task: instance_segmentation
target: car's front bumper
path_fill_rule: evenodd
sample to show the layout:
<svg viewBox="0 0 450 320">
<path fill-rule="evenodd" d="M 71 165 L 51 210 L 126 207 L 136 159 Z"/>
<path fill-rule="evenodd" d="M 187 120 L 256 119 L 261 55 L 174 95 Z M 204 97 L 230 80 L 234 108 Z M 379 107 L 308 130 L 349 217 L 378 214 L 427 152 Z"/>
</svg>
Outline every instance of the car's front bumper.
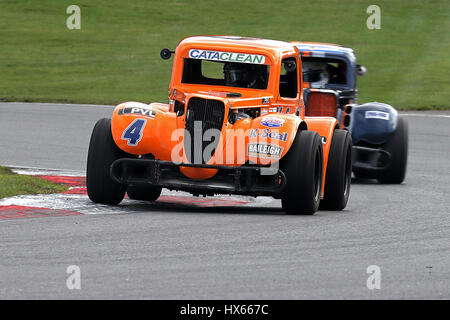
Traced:
<svg viewBox="0 0 450 320">
<path fill-rule="evenodd" d="M 257 196 L 269 196 L 280 197 L 287 180 L 285 174 L 277 168 L 246 165 L 240 166 L 209 165 L 203 164 L 194 164 L 188 163 L 178 164 L 167 161 L 149 159 L 121 158 L 112 163 L 110 170 L 112 179 L 124 185 L 154 185 L 173 190 L 186 191 L 196 195 L 231 194 L 235 194 Z M 179 167 L 185 167 L 211 169 L 218 169 L 218 174 L 210 179 L 200 180 L 196 180 L 185 177 L 180 172 Z"/>
<path fill-rule="evenodd" d="M 363 172 L 371 174 L 375 174 L 385 170 L 390 166 L 391 162 L 391 154 L 383 149 L 359 146 L 352 146 L 352 162 L 353 170 L 356 171 Z"/>
</svg>

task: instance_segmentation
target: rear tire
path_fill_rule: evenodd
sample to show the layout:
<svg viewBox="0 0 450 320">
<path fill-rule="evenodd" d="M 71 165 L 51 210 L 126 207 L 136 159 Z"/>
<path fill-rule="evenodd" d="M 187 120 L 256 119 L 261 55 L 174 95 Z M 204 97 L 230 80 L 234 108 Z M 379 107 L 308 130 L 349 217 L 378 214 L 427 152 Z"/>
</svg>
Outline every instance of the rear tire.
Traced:
<svg viewBox="0 0 450 320">
<path fill-rule="evenodd" d="M 86 179 L 87 181 L 87 190 L 89 198 L 96 203 L 115 205 L 119 204 L 123 199 L 125 194 L 126 186 L 118 183 L 111 178 L 110 171 L 110 166 L 115 160 L 126 157 L 126 153 L 117 147 L 113 139 L 111 131 L 111 120 L 106 118 L 98 120 L 92 132 L 88 154 Z"/>
<path fill-rule="evenodd" d="M 378 176 L 377 178 L 380 183 L 387 184 L 399 184 L 403 182 L 406 175 L 407 162 L 408 146 L 408 127 L 407 123 L 403 118 L 399 117 L 396 130 L 384 147 L 383 149 L 391 154 L 391 165 Z"/>
<path fill-rule="evenodd" d="M 283 210 L 288 214 L 311 215 L 318 210 L 322 188 L 323 166 L 323 154 L 321 138 L 316 132 L 310 131 L 298 131 L 290 149 L 280 162 L 281 170 L 285 173 L 287 180 L 287 184 L 281 197 Z"/>
<path fill-rule="evenodd" d="M 134 200 L 151 201 L 156 201 L 159 197 L 163 188 L 156 186 L 129 186 L 127 189 L 127 193 L 129 198 Z"/>
<path fill-rule="evenodd" d="M 334 131 L 329 153 L 325 179 L 325 184 L 324 197 L 321 202 L 320 209 L 333 210 L 343 210 L 347 204 L 350 192 L 352 168 L 352 158 L 351 154 L 352 142 L 351 136 L 349 132 L 345 130 L 336 129 Z"/>
</svg>

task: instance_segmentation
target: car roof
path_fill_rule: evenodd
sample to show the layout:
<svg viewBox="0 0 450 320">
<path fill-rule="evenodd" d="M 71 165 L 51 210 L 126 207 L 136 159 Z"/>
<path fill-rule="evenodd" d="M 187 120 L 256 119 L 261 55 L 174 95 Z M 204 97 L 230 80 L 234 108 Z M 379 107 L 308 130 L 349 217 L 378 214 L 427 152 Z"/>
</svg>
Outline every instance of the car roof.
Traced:
<svg viewBox="0 0 450 320">
<path fill-rule="evenodd" d="M 295 45 L 301 53 L 302 51 L 319 52 L 330 53 L 347 55 L 348 54 L 354 54 L 354 53 L 353 49 L 336 44 L 327 43 L 311 42 L 296 41 L 292 41 L 291 44 Z"/>
<path fill-rule="evenodd" d="M 192 47 L 196 46 L 228 50 L 237 50 L 241 49 L 249 51 L 255 50 L 264 51 L 271 54 L 275 57 L 279 56 L 283 56 L 287 54 L 298 54 L 294 44 L 287 42 L 275 40 L 236 36 L 216 35 L 207 35 L 205 36 L 194 36 L 183 39 L 178 46 L 185 46 Z"/>
</svg>

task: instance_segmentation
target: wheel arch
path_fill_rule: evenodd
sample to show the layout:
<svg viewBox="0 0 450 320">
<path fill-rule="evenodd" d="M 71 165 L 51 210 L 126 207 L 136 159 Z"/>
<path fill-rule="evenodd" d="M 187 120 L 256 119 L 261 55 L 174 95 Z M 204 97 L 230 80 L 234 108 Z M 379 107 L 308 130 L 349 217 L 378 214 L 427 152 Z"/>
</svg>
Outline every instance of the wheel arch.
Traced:
<svg viewBox="0 0 450 320">
<path fill-rule="evenodd" d="M 334 130 L 339 128 L 339 123 L 335 118 L 331 117 L 305 117 L 305 121 L 309 130 L 317 132 L 321 136 L 322 140 L 323 154 L 323 168 L 324 174 L 326 171 L 328 162 L 328 158 Z M 322 198 L 323 196 L 323 192 L 325 189 L 325 173 L 323 176 L 322 191 Z"/>
</svg>

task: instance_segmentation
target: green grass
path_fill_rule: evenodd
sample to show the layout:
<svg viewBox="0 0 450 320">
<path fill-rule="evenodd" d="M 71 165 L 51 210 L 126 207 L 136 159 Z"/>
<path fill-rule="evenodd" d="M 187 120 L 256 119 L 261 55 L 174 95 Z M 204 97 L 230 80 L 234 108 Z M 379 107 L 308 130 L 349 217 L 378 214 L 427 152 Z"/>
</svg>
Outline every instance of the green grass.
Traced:
<svg viewBox="0 0 450 320">
<path fill-rule="evenodd" d="M 114 104 L 124 101 L 133 100 L 146 102 L 167 100 L 167 92 L 171 71 L 171 61 L 163 61 L 158 56 L 162 47 L 174 48 L 181 39 L 187 36 L 202 34 L 227 34 L 287 40 L 300 40 L 339 43 L 355 49 L 360 63 L 367 67 L 369 73 L 359 80 L 360 102 L 382 101 L 403 109 L 450 108 L 450 2 L 446 0 L 375 1 L 381 8 L 381 30 L 370 30 L 366 28 L 367 7 L 375 2 L 369 0 L 295 1 L 291 0 L 271 1 L 248 0 L 244 1 L 179 1 L 59 0 L 0 0 L 0 101 L 34 101 Z M 81 30 L 67 30 L 66 25 L 66 9 L 71 3 L 81 6 Z"/>
<path fill-rule="evenodd" d="M 43 194 L 56 193 L 61 192 L 67 190 L 67 186 L 52 183 L 37 177 L 15 174 L 10 170 L 6 168 L 0 166 L 0 199 L 2 198 L 25 194 Z"/>
</svg>

